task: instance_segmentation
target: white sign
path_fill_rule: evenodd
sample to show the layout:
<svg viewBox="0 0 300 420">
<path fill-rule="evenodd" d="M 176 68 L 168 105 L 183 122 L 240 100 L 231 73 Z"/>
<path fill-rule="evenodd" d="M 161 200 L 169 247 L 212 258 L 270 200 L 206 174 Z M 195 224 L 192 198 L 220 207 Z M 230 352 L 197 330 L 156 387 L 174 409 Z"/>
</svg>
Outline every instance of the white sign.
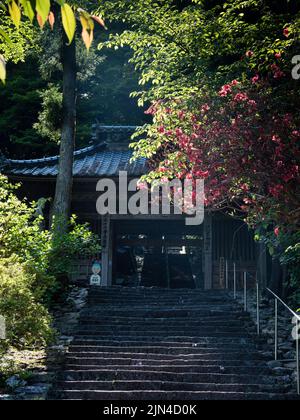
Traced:
<svg viewBox="0 0 300 420">
<path fill-rule="evenodd" d="M 95 274 L 93 274 L 92 276 L 91 274 L 90 281 L 90 285 L 93 286 L 101 286 L 101 277 L 99 275 Z"/>
<path fill-rule="evenodd" d="M 2 316 L 0 316 L 0 340 L 5 340 L 6 338 L 6 325 L 5 318 Z"/>
</svg>

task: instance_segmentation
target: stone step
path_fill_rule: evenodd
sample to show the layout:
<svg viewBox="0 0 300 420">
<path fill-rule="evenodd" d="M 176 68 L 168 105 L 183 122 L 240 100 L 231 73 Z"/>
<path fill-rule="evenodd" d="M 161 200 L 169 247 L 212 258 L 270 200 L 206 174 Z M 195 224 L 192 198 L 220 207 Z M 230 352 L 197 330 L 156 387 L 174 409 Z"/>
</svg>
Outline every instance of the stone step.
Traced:
<svg viewBox="0 0 300 420">
<path fill-rule="evenodd" d="M 146 331 L 148 332 L 140 331 L 129 332 L 127 331 L 107 331 L 91 329 L 90 331 L 86 329 L 80 329 L 75 331 L 76 335 L 84 335 L 94 337 L 108 337 L 117 336 L 135 339 L 135 337 L 145 337 L 146 332 L 148 335 L 148 337 L 157 339 L 162 338 L 175 338 L 179 336 L 184 337 L 190 337 L 191 331 L 179 331 L 169 332 L 157 330 L 155 331 Z M 199 332 L 193 331 L 196 337 L 200 338 L 204 336 L 207 337 L 250 337 L 244 330 L 242 335 L 238 330 L 236 331 L 226 332 L 222 331 L 218 332 L 212 331 L 203 331 Z"/>
<path fill-rule="evenodd" d="M 150 348 L 171 349 L 190 349 L 201 352 L 222 352 L 226 353 L 234 351 L 247 352 L 257 352 L 257 346 L 253 345 L 244 345 L 240 344 L 231 345 L 229 344 L 225 347 L 206 344 L 194 342 L 195 343 L 176 342 L 172 343 L 152 342 L 143 342 L 127 341 L 120 343 L 117 341 L 102 341 L 101 344 L 95 345 L 89 344 L 85 342 L 83 344 L 79 344 L 76 342 L 71 343 L 68 351 L 85 352 L 96 352 L 103 351 L 103 349 L 112 348 L 123 349 L 132 351 L 132 349 L 146 350 Z"/>
<path fill-rule="evenodd" d="M 229 335 L 232 334 L 240 334 L 241 326 L 235 327 L 236 326 L 219 327 L 215 327 L 213 330 L 210 326 L 204 327 L 194 327 L 174 326 L 163 325 L 159 326 L 134 326 L 128 325 L 125 331 L 123 326 L 119 326 L 117 325 L 113 326 L 95 325 L 83 325 L 80 323 L 77 330 L 82 331 L 83 327 L 86 333 L 94 332 L 95 334 L 104 333 L 118 334 L 123 335 L 124 331 L 126 334 L 134 334 L 139 333 L 148 334 L 152 335 L 157 333 L 162 334 L 178 335 L 182 335 L 191 331 L 198 336 L 202 336 L 212 332 L 213 331 L 217 335 L 220 333 Z"/>
<path fill-rule="evenodd" d="M 100 303 L 96 303 L 99 310 L 107 309 L 111 308 L 115 309 L 119 309 L 123 311 L 130 310 L 132 306 L 137 309 L 143 310 L 152 309 L 154 310 L 159 309 L 163 310 L 163 311 L 191 309 L 195 310 L 198 309 L 210 311 L 233 311 L 237 310 L 237 307 L 231 303 L 227 303 L 211 304 L 208 302 L 196 302 L 190 303 L 186 302 L 175 302 L 169 305 L 165 302 L 149 301 L 149 299 L 147 303 L 133 302 L 128 302 L 120 304 L 116 302 Z"/>
<path fill-rule="evenodd" d="M 228 314 L 226 318 L 222 316 L 213 316 L 209 314 L 205 316 L 199 317 L 188 316 L 180 317 L 153 317 L 123 316 L 108 316 L 104 313 L 101 314 L 101 316 L 94 312 L 86 309 L 81 312 L 80 320 L 94 322 L 94 321 L 116 323 L 124 324 L 133 323 L 141 323 L 141 324 L 154 322 L 155 323 L 163 322 L 178 323 L 182 323 L 189 322 L 193 323 L 202 322 L 220 323 L 225 322 L 231 323 L 232 322 L 242 322 L 250 320 L 249 315 L 241 315 L 241 312 L 232 315 Z"/>
<path fill-rule="evenodd" d="M 183 391 L 230 392 L 242 392 L 249 393 L 264 392 L 275 393 L 282 392 L 282 388 L 277 385 L 255 384 L 246 384 L 242 383 L 238 384 L 214 384 L 200 383 L 157 381 L 148 381 L 150 380 L 140 381 L 136 380 L 124 381 L 114 380 L 116 381 L 104 381 L 101 380 L 97 381 L 64 381 L 57 384 L 63 390 L 81 390 L 85 391 L 110 390 L 119 390 L 123 391 L 127 390 L 131 391 L 138 390 L 149 390 L 176 391 L 179 389 Z"/>
<path fill-rule="evenodd" d="M 152 299 L 148 297 L 142 298 L 105 298 L 100 296 L 98 297 L 93 297 L 88 300 L 90 304 L 98 303 L 107 305 L 114 304 L 122 306 L 128 306 L 130 305 L 141 306 L 145 304 L 149 305 L 158 306 L 162 306 L 185 305 L 189 306 L 195 305 L 199 306 L 200 305 L 207 306 L 208 304 L 213 305 L 221 305 L 225 303 L 220 299 L 200 299 L 195 297 L 191 298 L 180 298 L 182 297 L 164 299 L 158 298 Z M 227 304 L 233 307 L 233 303 L 227 300 Z"/>
<path fill-rule="evenodd" d="M 164 345 L 172 347 L 174 346 L 186 344 L 191 346 L 195 344 L 208 346 L 211 345 L 217 345 L 222 347 L 230 345 L 239 345 L 252 347 L 256 345 L 250 337 L 245 338 L 239 337 L 223 337 L 219 338 L 215 337 L 175 337 L 174 339 L 162 338 L 157 340 L 142 336 L 132 339 L 128 339 L 125 337 L 114 337 L 106 339 L 100 337 L 92 338 L 90 336 L 80 335 L 76 335 L 73 340 L 72 344 L 76 345 L 91 346 L 113 345 L 120 344 L 125 346 L 132 345 L 141 345 L 145 344 L 150 345 Z"/>
<path fill-rule="evenodd" d="M 213 348 L 209 347 L 207 348 L 195 346 L 184 347 L 152 346 L 140 346 L 136 347 L 112 346 L 91 347 L 71 345 L 68 352 L 68 355 L 73 355 L 93 357 L 97 357 L 99 354 L 108 353 L 143 354 L 176 355 L 180 354 L 197 355 L 202 356 L 206 354 L 210 355 L 215 354 L 219 356 L 232 356 L 232 358 L 240 356 L 252 358 L 252 357 L 257 355 L 257 351 L 248 349 L 247 347 L 241 348 Z"/>
<path fill-rule="evenodd" d="M 255 327 L 247 313 L 243 312 L 226 291 L 205 291 L 181 289 L 171 290 L 155 288 L 133 288 L 111 287 L 109 288 L 90 288 L 88 305 L 81 311 L 79 323 L 74 332 L 74 338 L 65 357 L 65 370 L 58 375 L 56 393 L 57 399 L 90 400 L 163 400 L 286 400 L 295 399 L 294 395 L 287 393 L 289 389 L 280 373 L 274 373 L 266 363 L 268 355 L 262 351 L 262 339 L 258 340 L 255 333 Z"/>
<path fill-rule="evenodd" d="M 142 370 L 136 370 L 133 368 L 135 367 L 117 370 L 115 370 L 112 366 L 111 369 L 83 370 L 66 370 L 61 376 L 61 380 L 74 381 L 82 381 L 97 380 L 106 381 L 121 380 L 125 381 L 129 380 L 152 381 L 158 381 L 193 382 L 212 384 L 210 383 L 223 384 L 237 384 L 241 383 L 246 384 L 250 383 L 255 384 L 262 384 L 273 385 L 279 382 L 279 377 L 274 376 L 237 374 L 223 373 L 201 373 L 187 372 L 181 373 L 177 372 Z"/>
<path fill-rule="evenodd" d="M 140 321 L 119 321 L 106 320 L 106 321 L 96 317 L 96 318 L 91 317 L 89 318 L 84 317 L 80 319 L 80 325 L 85 325 L 89 326 L 93 325 L 100 326 L 107 328 L 114 328 L 118 327 L 123 329 L 125 327 L 137 328 L 144 327 L 142 328 L 165 327 L 171 328 L 180 327 L 198 328 L 201 327 L 220 328 L 231 326 L 229 327 L 234 327 L 243 328 L 243 323 L 239 320 L 221 321 L 210 319 L 203 321 L 189 321 L 188 318 L 184 321 L 182 320 L 177 322 L 175 321 L 169 321 L 168 319 L 154 320 L 149 320 L 144 322 Z"/>
<path fill-rule="evenodd" d="M 270 368 L 263 366 L 259 368 L 261 361 L 254 361 L 244 366 L 238 361 L 221 361 L 209 360 L 196 360 L 189 361 L 181 360 L 176 360 L 171 362 L 168 360 L 150 360 L 144 359 L 140 360 L 124 359 L 110 359 L 104 358 L 102 359 L 98 359 L 96 365 L 90 364 L 81 364 L 79 360 L 77 364 L 68 363 L 68 369 L 76 371 L 81 371 L 85 370 L 92 371 L 97 371 L 100 367 L 104 366 L 108 369 L 110 367 L 116 371 L 131 368 L 137 371 L 144 370 L 156 372 L 183 373 L 223 374 L 258 375 L 267 376 L 271 374 Z"/>
<path fill-rule="evenodd" d="M 128 326 L 129 324 L 136 325 L 159 325 L 163 324 L 168 325 L 177 325 L 175 324 L 184 325 L 188 324 L 191 325 L 226 325 L 230 325 L 231 323 L 240 325 L 250 320 L 246 317 L 242 318 L 237 316 L 232 316 L 227 319 L 222 316 L 221 317 L 212 315 L 191 317 L 187 315 L 183 317 L 174 317 L 172 318 L 167 316 L 166 313 L 164 317 L 158 316 L 154 316 L 152 315 L 143 317 L 137 316 L 133 317 L 124 315 L 118 319 L 110 317 L 110 319 L 103 314 L 97 313 L 90 313 L 88 314 L 84 314 L 80 317 L 80 321 L 84 322 L 97 323 L 104 323 L 114 325 L 118 324 L 122 325 L 126 324 Z"/>
<path fill-rule="evenodd" d="M 125 310 L 124 308 L 102 307 L 96 306 L 93 308 L 90 307 L 87 311 L 82 313 L 83 316 L 87 314 L 90 316 L 93 316 L 101 318 L 103 316 L 128 317 L 147 318 L 151 317 L 156 318 L 181 317 L 195 317 L 199 318 L 207 316 L 211 317 L 216 316 L 226 319 L 226 315 L 230 317 L 235 316 L 233 311 L 220 310 L 209 308 L 202 309 L 192 308 L 185 309 L 183 308 L 174 308 L 170 309 L 164 308 L 156 309 L 152 307 L 147 309 L 145 308 L 137 308 L 132 306 Z M 236 315 L 241 315 L 241 312 L 237 312 Z"/>
<path fill-rule="evenodd" d="M 177 359 L 183 358 L 193 360 L 218 361 L 220 364 L 224 361 L 240 361 L 267 360 L 260 355 L 253 355 L 251 358 L 249 355 L 236 353 L 228 354 L 209 353 L 203 354 L 190 354 L 182 352 L 178 352 L 177 354 L 167 353 L 127 353 L 123 352 L 100 352 L 94 357 L 89 354 L 79 353 L 69 353 L 66 357 L 66 361 L 70 363 L 97 364 L 97 359 L 110 358 L 131 358 L 136 360 L 141 359 L 166 360 Z"/>
<path fill-rule="evenodd" d="M 139 342 L 143 342 L 147 341 L 150 345 L 152 341 L 153 342 L 187 342 L 196 343 L 200 342 L 207 343 L 212 343 L 225 346 L 229 343 L 237 343 L 246 344 L 251 341 L 252 335 L 243 336 L 239 335 L 233 336 L 223 336 L 217 337 L 212 334 L 211 336 L 198 336 L 198 337 L 186 335 L 187 336 L 172 336 L 166 335 L 154 336 L 156 335 L 150 336 L 141 335 L 139 336 L 133 335 L 115 336 L 94 335 L 76 334 L 74 339 L 73 344 L 81 344 L 82 342 L 91 344 L 92 343 L 96 343 L 96 345 L 103 340 L 106 341 L 123 342 L 134 341 Z"/>
<path fill-rule="evenodd" d="M 101 288 L 92 286 L 90 289 L 90 295 L 92 296 L 96 294 L 110 293 L 113 295 L 132 294 L 137 293 L 146 294 L 150 294 L 155 293 L 161 295 L 170 295 L 179 294 L 192 295 L 215 296 L 229 296 L 229 292 L 225 290 L 205 290 L 197 289 L 179 288 L 173 289 L 154 287 L 145 287 L 141 286 L 135 287 L 118 286 L 106 287 Z"/>
<path fill-rule="evenodd" d="M 113 401 L 117 400 L 138 401 L 146 400 L 151 401 L 151 400 L 170 401 L 182 401 L 187 400 L 191 401 L 204 400 L 280 400 L 299 400 L 298 396 L 291 394 L 258 393 L 232 392 L 217 392 L 195 391 L 185 392 L 187 391 L 155 391 L 151 390 L 147 391 L 101 391 L 103 390 L 92 391 L 62 390 L 62 399 L 77 400 L 100 400 Z"/>
</svg>

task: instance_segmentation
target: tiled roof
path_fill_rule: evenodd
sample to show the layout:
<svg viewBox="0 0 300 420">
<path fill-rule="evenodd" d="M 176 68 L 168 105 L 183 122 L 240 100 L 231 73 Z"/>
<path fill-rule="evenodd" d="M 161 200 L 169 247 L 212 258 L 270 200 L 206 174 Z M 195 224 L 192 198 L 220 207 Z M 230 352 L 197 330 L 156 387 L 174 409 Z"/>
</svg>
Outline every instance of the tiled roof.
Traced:
<svg viewBox="0 0 300 420">
<path fill-rule="evenodd" d="M 73 177 L 109 177 L 118 176 L 119 171 L 127 171 L 129 176 L 141 176 L 147 172 L 147 164 L 146 159 L 139 159 L 131 163 L 132 151 L 128 149 L 124 150 L 109 150 L 104 143 L 90 146 L 75 152 L 74 154 Z M 58 162 L 59 156 L 32 160 L 5 160 L 3 171 L 6 175 L 26 177 L 55 177 L 58 172 Z"/>
</svg>

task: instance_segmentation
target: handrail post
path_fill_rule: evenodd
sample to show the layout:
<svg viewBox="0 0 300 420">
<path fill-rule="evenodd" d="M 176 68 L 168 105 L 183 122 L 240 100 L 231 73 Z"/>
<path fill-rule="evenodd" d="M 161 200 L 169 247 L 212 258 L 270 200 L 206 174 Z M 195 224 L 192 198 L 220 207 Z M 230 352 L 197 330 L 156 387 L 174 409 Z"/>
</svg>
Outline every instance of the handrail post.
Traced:
<svg viewBox="0 0 300 420">
<path fill-rule="evenodd" d="M 300 394 L 300 371 L 299 352 L 299 333 L 300 323 L 298 319 L 296 319 L 296 355 L 297 377 L 297 392 L 299 396 Z"/>
<path fill-rule="evenodd" d="M 259 337 L 260 333 L 260 298 L 259 294 L 260 292 L 259 288 L 259 284 L 257 280 L 256 284 L 257 300 L 257 334 Z"/>
<path fill-rule="evenodd" d="M 236 300 L 237 291 L 236 276 L 236 263 L 234 263 L 234 299 Z"/>
<path fill-rule="evenodd" d="M 267 288 L 265 289 L 274 297 L 275 307 L 275 324 L 274 328 L 275 336 L 275 360 L 278 360 L 278 302 L 282 304 L 294 317 L 296 321 L 296 366 L 297 392 L 299 396 L 300 394 L 300 373 L 299 346 L 300 336 L 299 338 L 300 328 L 300 315 L 295 312 L 278 296 L 271 290 L 271 289 Z"/>
<path fill-rule="evenodd" d="M 245 270 L 244 275 L 244 311 L 247 312 L 247 273 Z"/>
<path fill-rule="evenodd" d="M 228 261 L 226 258 L 226 289 L 230 288 L 229 287 L 229 274 L 228 269 L 229 269 L 228 265 Z"/>
<path fill-rule="evenodd" d="M 275 361 L 279 360 L 278 359 L 278 302 L 276 298 L 275 299 L 275 325 L 274 329 L 275 337 Z"/>
</svg>

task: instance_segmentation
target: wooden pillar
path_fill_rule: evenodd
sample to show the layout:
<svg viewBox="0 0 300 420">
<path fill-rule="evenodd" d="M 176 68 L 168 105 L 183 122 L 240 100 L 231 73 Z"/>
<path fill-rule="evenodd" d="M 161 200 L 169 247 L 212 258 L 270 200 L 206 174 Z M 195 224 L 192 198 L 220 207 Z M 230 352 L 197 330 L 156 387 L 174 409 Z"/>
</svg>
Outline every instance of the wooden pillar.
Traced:
<svg viewBox="0 0 300 420">
<path fill-rule="evenodd" d="M 258 280 L 262 289 L 263 289 L 268 286 L 267 271 L 267 252 L 268 252 L 266 247 L 264 243 L 260 243 L 257 245 L 258 257 Z"/>
<path fill-rule="evenodd" d="M 212 247 L 212 217 L 209 213 L 205 215 L 204 226 L 204 289 L 208 290 L 213 288 L 212 280 L 213 270 Z"/>
<path fill-rule="evenodd" d="M 102 248 L 101 252 L 102 270 L 102 286 L 107 287 L 112 286 L 112 225 L 111 220 L 109 214 L 101 217 L 101 244 Z"/>
</svg>

